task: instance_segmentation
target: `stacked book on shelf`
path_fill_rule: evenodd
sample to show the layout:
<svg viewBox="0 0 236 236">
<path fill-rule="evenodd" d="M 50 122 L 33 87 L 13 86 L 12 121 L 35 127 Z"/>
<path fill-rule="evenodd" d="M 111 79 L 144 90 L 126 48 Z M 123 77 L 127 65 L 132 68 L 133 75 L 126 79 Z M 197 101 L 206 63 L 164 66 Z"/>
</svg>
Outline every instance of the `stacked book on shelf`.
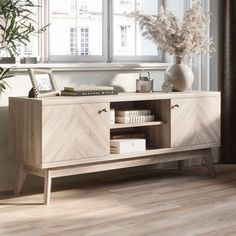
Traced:
<svg viewBox="0 0 236 236">
<path fill-rule="evenodd" d="M 146 135 L 145 132 L 137 132 L 131 131 L 127 131 L 124 133 L 125 132 L 112 133 L 110 134 L 110 138 L 111 140 L 116 139 L 132 139 L 137 138 L 146 139 Z"/>
<path fill-rule="evenodd" d="M 126 124 L 133 123 L 148 122 L 153 121 L 155 120 L 155 116 L 152 114 L 151 110 L 147 109 L 141 109 L 137 110 L 125 110 L 115 111 L 115 122 L 118 123 Z"/>
<path fill-rule="evenodd" d="M 76 88 L 72 87 L 64 87 L 64 90 L 61 91 L 61 95 L 64 96 L 90 96 L 107 95 L 115 95 L 119 93 L 113 88 L 115 87 L 109 86 L 80 86 Z"/>
</svg>

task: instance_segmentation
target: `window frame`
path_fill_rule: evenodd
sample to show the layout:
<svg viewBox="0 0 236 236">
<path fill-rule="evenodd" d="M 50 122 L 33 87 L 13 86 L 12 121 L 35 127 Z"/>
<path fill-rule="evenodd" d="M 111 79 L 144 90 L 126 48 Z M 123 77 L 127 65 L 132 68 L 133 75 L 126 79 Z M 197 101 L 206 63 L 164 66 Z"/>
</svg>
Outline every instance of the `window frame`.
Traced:
<svg viewBox="0 0 236 236">
<path fill-rule="evenodd" d="M 110 47 L 111 55 L 110 61 L 115 62 L 163 62 L 163 58 L 164 59 L 162 51 L 158 49 L 158 55 L 156 56 L 152 55 L 154 56 L 117 56 L 114 55 L 113 40 L 113 4 L 113 0 L 110 0 L 111 8 L 111 19 L 110 17 L 111 25 L 111 45 Z M 163 4 L 164 4 L 164 0 L 156 0 L 158 3 L 158 11 Z"/>
<path fill-rule="evenodd" d="M 104 30 L 106 26 L 105 21 L 107 18 L 106 3 L 105 5 L 106 0 L 102 0 L 103 7 L 102 5 L 103 12 L 102 35 L 102 55 L 56 55 L 50 55 L 50 30 L 48 30 L 48 36 L 46 40 L 48 46 L 47 51 L 47 62 L 52 63 L 57 63 L 67 62 L 71 63 L 76 62 L 105 62 L 106 60 L 106 54 L 105 47 L 107 39 L 106 30 Z M 46 10 L 46 14 L 44 15 L 47 15 L 48 22 L 49 24 L 50 14 L 50 7 L 48 2 L 47 5 L 47 9 L 43 9 Z M 48 0 L 43 0 L 46 1 Z"/>
<path fill-rule="evenodd" d="M 82 63 L 91 62 L 106 63 L 117 62 L 122 63 L 120 62 L 126 63 L 125 62 L 129 63 L 134 62 L 164 62 L 164 55 L 161 50 L 158 49 L 158 56 L 114 56 L 113 53 L 113 0 L 102 0 L 103 8 L 102 6 L 103 11 L 102 36 L 103 37 L 102 42 L 102 55 L 50 55 L 50 29 L 46 31 L 43 35 L 39 36 L 39 46 L 41 62 L 45 63 L 63 63 L 61 62 L 76 63 L 80 62 Z M 42 18 L 39 22 L 39 26 L 50 24 L 50 9 L 48 0 L 38 0 L 41 4 L 42 8 L 39 14 L 39 18 Z M 164 0 L 157 0 L 159 8 L 164 4 Z"/>
</svg>

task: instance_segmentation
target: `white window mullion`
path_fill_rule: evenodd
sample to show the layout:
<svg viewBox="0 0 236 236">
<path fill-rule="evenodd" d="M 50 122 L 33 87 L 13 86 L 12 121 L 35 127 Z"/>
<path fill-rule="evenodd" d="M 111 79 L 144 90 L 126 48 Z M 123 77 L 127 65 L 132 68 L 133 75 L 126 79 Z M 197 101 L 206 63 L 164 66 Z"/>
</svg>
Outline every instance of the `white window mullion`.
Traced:
<svg viewBox="0 0 236 236">
<path fill-rule="evenodd" d="M 138 24 L 137 26 L 138 22 L 136 20 L 135 22 L 135 26 L 133 27 L 135 27 L 134 31 L 136 32 L 134 32 L 135 36 L 135 55 L 137 55 L 137 35 L 138 31 L 137 33 Z M 135 13 L 137 10 L 137 0 L 135 0 Z"/>
<path fill-rule="evenodd" d="M 49 36 L 50 28 L 52 26 L 49 26 L 45 32 L 40 36 L 42 41 L 41 44 L 41 51 L 40 49 L 41 55 L 41 62 L 43 62 L 45 63 L 49 61 L 49 40 L 50 34 Z M 42 25 L 48 25 L 49 23 L 49 5 L 47 0 L 41 0 L 42 7 L 41 16 L 41 21 Z"/>
<path fill-rule="evenodd" d="M 112 0 L 105 0 L 103 1 L 104 7 L 103 5 L 104 12 L 104 16 L 103 14 L 104 19 L 103 34 L 103 54 L 105 57 L 105 61 L 109 63 L 110 62 L 112 61 L 112 54 L 113 54 L 112 50 L 113 46 L 112 43 L 113 39 L 112 30 L 112 10 L 113 12 L 112 5 Z"/>
</svg>

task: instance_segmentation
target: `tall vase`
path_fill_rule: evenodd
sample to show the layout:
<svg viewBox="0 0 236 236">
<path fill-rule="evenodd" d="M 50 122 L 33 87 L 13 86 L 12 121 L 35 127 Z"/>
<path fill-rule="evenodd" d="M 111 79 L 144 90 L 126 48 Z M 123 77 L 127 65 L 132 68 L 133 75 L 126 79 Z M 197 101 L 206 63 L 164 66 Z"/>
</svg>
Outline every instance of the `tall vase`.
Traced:
<svg viewBox="0 0 236 236">
<path fill-rule="evenodd" d="M 166 81 L 172 84 L 172 90 L 175 91 L 182 91 L 191 90 L 191 88 L 194 78 L 192 70 L 190 67 L 182 62 L 182 57 L 176 56 L 175 59 L 175 64 L 174 64 L 167 68 L 165 75 L 165 81 Z"/>
</svg>

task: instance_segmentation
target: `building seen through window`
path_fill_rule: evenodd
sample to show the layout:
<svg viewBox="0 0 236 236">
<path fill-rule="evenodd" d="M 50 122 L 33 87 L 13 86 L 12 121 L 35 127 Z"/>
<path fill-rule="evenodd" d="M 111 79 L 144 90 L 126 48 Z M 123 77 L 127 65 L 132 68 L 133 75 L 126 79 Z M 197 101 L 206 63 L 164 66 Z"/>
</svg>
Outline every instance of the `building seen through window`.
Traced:
<svg viewBox="0 0 236 236">
<path fill-rule="evenodd" d="M 70 28 L 70 50 L 69 55 L 77 55 L 78 50 L 77 45 L 77 29 L 75 28 Z"/>
<path fill-rule="evenodd" d="M 149 15 L 153 15 L 157 13 L 158 9 L 158 1 L 154 0 L 113 0 L 113 28 L 112 26 L 113 34 L 113 50 L 114 56 L 158 56 L 158 51 L 156 45 L 149 40 L 145 39 L 141 34 L 139 26 L 135 19 L 130 17 L 130 13 L 136 11 Z"/>
<path fill-rule="evenodd" d="M 34 17 L 36 29 L 46 25 L 41 16 L 48 13 L 48 22 L 50 25 L 47 29 L 46 38 L 44 35 L 38 36 L 31 36 L 30 43 L 26 46 L 22 44 L 18 45 L 17 51 L 21 57 L 34 56 L 40 56 L 40 53 L 46 53 L 45 58 L 49 57 L 49 61 L 70 61 L 71 58 L 76 61 L 76 56 L 82 58 L 89 57 L 92 61 L 96 61 L 98 57 L 102 60 L 114 61 L 118 58 L 123 58 L 125 62 L 127 57 L 133 57 L 134 61 L 136 57 L 155 57 L 155 62 L 159 53 L 156 46 L 151 41 L 144 38 L 141 34 L 139 26 L 135 19 L 130 17 L 130 13 L 136 11 L 149 15 L 155 14 L 158 10 L 158 0 L 114 0 L 110 2 L 110 0 L 52 0 L 48 1 L 48 8 L 44 8 L 44 4 L 41 4 L 43 0 L 33 0 L 34 3 L 43 7 L 35 8 Z M 111 8 L 107 8 L 107 3 L 112 3 Z"/>
<path fill-rule="evenodd" d="M 121 34 L 121 46 L 122 48 L 127 47 L 127 30 L 128 26 L 120 26 Z"/>
<path fill-rule="evenodd" d="M 50 0 L 50 24 L 51 22 L 50 31 L 50 54 L 53 55 L 63 56 L 64 55 L 81 55 L 85 56 L 90 55 L 98 55 L 98 56 L 103 54 L 103 0 L 89 0 L 85 1 L 73 0 Z"/>
<path fill-rule="evenodd" d="M 89 28 L 80 28 L 80 55 L 89 55 Z"/>
</svg>

